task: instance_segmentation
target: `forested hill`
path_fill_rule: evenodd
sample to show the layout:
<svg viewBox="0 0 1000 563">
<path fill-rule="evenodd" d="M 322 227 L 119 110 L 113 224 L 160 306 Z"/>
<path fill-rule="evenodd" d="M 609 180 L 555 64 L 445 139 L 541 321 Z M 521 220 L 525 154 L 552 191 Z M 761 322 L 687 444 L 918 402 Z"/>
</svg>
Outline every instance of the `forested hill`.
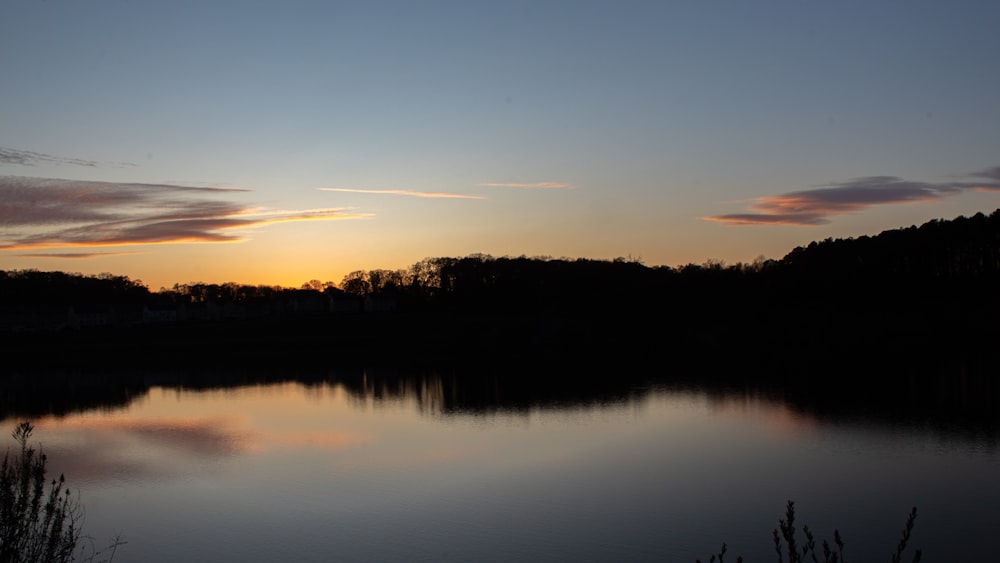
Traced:
<svg viewBox="0 0 1000 563">
<path fill-rule="evenodd" d="M 781 266 L 792 274 L 842 278 L 892 276 L 945 277 L 995 275 L 1000 269 L 1000 208 L 989 216 L 979 213 L 971 217 L 961 217 L 951 220 L 933 220 L 918 226 L 885 231 L 874 237 L 865 236 L 845 239 L 830 239 L 794 249 L 781 260 Z"/>
<path fill-rule="evenodd" d="M 885 231 L 877 235 L 843 239 L 829 239 L 792 250 L 782 258 L 727 265 L 717 260 L 675 267 L 647 266 L 633 259 L 603 260 L 475 255 L 459 258 L 427 258 L 407 269 L 356 271 L 346 276 L 339 286 L 314 280 L 297 289 L 229 283 L 223 284 L 186 283 L 153 292 L 140 282 L 121 275 L 104 274 L 97 276 L 29 270 L 0 271 L 0 312 L 33 308 L 96 307 L 114 305 L 142 306 L 159 310 L 209 303 L 258 304 L 257 311 L 279 312 L 296 310 L 290 303 L 325 297 L 324 303 L 298 309 L 329 308 L 334 301 L 371 296 L 390 299 L 397 310 L 533 311 L 564 312 L 579 310 L 673 306 L 694 310 L 715 304 L 732 304 L 735 298 L 806 301 L 862 298 L 871 291 L 892 290 L 893 295 L 919 296 L 924 292 L 961 286 L 966 291 L 993 293 L 1000 275 L 1000 209 L 987 216 L 981 213 L 951 220 L 932 220 L 922 225 Z M 284 305 L 263 308 L 264 303 Z"/>
</svg>

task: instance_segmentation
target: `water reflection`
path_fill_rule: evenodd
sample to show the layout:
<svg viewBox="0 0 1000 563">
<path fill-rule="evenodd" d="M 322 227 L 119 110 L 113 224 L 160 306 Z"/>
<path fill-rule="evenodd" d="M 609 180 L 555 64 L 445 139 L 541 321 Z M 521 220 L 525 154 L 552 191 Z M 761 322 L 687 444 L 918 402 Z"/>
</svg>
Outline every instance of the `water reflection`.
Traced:
<svg viewBox="0 0 1000 563">
<path fill-rule="evenodd" d="M 917 536 L 922 547 L 944 553 L 952 520 L 979 534 L 1000 524 L 990 509 L 1000 498 L 993 482 L 998 465 L 994 424 L 956 432 L 951 422 L 971 404 L 989 404 L 981 397 L 936 409 L 941 416 L 919 418 L 927 403 L 869 411 L 834 391 L 812 396 L 800 388 L 660 377 L 644 373 L 610 373 L 598 377 L 530 371 L 328 369 L 287 373 L 244 371 L 21 375 L 2 379 L 3 426 L 30 416 L 55 468 L 84 492 L 89 533 L 102 538 L 123 531 L 129 543 L 128 559 L 152 561 L 192 560 L 515 560 L 695 560 L 726 541 L 750 560 L 774 559 L 768 536 L 788 497 L 798 500 L 803 520 L 819 532 L 842 528 L 858 561 L 893 546 L 902 516 L 915 503 L 922 509 Z M 987 546 L 971 541 L 964 555 L 984 554 Z M 992 419 L 975 409 L 963 424 Z"/>
<path fill-rule="evenodd" d="M 192 391 L 236 392 L 250 386 L 265 394 L 277 384 L 292 383 L 302 386 L 319 401 L 328 393 L 346 393 L 349 403 L 361 409 L 408 403 L 424 415 L 486 415 L 492 413 L 526 413 L 536 409 L 567 409 L 585 405 L 608 406 L 642 399 L 652 391 L 679 391 L 701 393 L 716 409 L 751 408 L 764 402 L 783 406 L 799 425 L 812 418 L 838 424 L 877 425 L 927 428 L 950 438 L 995 441 L 1000 424 L 1000 387 L 992 375 L 964 370 L 901 379 L 884 374 L 872 374 L 866 387 L 848 386 L 835 380 L 738 378 L 731 373 L 673 374 L 668 376 L 632 371 L 581 373 L 526 368 L 495 371 L 479 366 L 441 370 L 403 370 L 386 368 L 344 369 L 298 369 L 286 372 L 245 370 L 46 373 L 19 373 L 0 376 L 0 419 L 58 417 L 91 411 L 112 412 L 147 399 L 152 389 L 167 389 L 179 396 Z"/>
<path fill-rule="evenodd" d="M 240 455 L 248 449 L 249 442 L 236 417 L 187 416 L 137 417 L 119 415 L 107 417 L 46 417 L 35 420 L 40 436 L 44 436 L 44 447 L 57 460 L 60 472 L 73 476 L 76 483 L 122 480 L 129 481 L 157 480 L 187 475 L 196 468 L 210 465 L 219 458 Z"/>
<path fill-rule="evenodd" d="M 750 419 L 777 439 L 795 442 L 831 426 L 869 436 L 896 436 L 901 432 L 924 436 L 932 448 L 972 448 L 988 452 L 997 450 L 997 398 L 987 393 L 941 392 L 933 396 L 931 405 L 913 393 L 907 402 L 897 400 L 872 407 L 870 394 L 858 394 L 864 400 L 852 401 L 828 389 L 810 395 L 801 388 L 727 384 L 710 385 L 696 379 L 677 380 L 638 374 L 609 374 L 608 379 L 551 377 L 535 372 L 406 371 L 380 368 L 368 369 L 297 371 L 293 374 L 249 371 L 20 374 L 0 378 L 0 422 L 12 424 L 21 419 L 33 419 L 48 448 L 56 448 L 67 472 L 82 480 L 162 478 L 212 470 L 223 459 L 287 448 L 308 448 L 328 451 L 361 447 L 378 440 L 374 430 L 354 428 L 347 418 L 330 411 L 330 405 L 341 405 L 356 411 L 382 413 L 386 418 L 410 411 L 426 417 L 521 421 L 529 426 L 537 413 L 548 412 L 582 420 L 626 411 L 637 417 L 657 397 L 669 396 L 673 405 L 689 400 L 708 410 L 713 424 Z M 412 458 L 405 463 L 452 460 L 467 454 L 447 448 L 419 453 L 423 461 Z M 701 435 L 697 429 L 686 429 L 694 439 Z M 958 378 L 959 387 L 967 389 L 970 383 Z M 408 450 L 404 444 L 392 456 Z"/>
</svg>

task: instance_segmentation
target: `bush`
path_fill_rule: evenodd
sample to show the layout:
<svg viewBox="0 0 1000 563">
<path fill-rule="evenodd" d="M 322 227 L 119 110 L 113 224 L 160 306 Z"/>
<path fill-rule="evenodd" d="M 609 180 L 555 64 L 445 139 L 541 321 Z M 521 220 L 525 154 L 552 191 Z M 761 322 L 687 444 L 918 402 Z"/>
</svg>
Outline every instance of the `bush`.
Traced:
<svg viewBox="0 0 1000 563">
<path fill-rule="evenodd" d="M 80 507 L 65 486 L 64 476 L 50 482 L 46 491 L 46 455 L 27 444 L 33 428 L 30 422 L 23 422 L 16 427 L 12 434 L 20 445 L 20 453 L 12 456 L 8 449 L 0 469 L 0 563 L 32 562 L 56 562 L 71 561 L 80 537 L 79 521 Z"/>
</svg>

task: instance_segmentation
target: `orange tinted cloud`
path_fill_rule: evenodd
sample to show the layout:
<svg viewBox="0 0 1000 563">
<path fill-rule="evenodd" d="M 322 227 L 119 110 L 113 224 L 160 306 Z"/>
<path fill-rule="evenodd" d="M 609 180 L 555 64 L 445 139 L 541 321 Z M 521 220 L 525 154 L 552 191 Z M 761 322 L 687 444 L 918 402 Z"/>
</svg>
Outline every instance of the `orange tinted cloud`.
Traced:
<svg viewBox="0 0 1000 563">
<path fill-rule="evenodd" d="M 367 194 L 392 195 L 396 195 L 425 198 L 465 199 L 486 199 L 485 197 L 476 195 L 461 194 L 444 192 L 426 192 L 400 189 L 384 190 L 367 189 L 345 188 L 318 188 L 322 191 L 326 191 Z"/>
<path fill-rule="evenodd" d="M 140 252 L 97 252 L 85 253 L 82 252 L 78 253 L 33 253 L 17 254 L 21 257 L 32 258 L 54 258 L 63 259 L 86 258 L 117 256 L 128 255 L 143 254 Z"/>
<path fill-rule="evenodd" d="M 230 192 L 244 192 L 249 190 L 127 183 L 101 182 L 7 176 L 0 178 L 0 250 L 14 250 L 75 247 L 89 247 L 200 242 L 236 242 L 244 239 L 233 230 L 291 221 L 349 219 L 367 216 L 340 208 L 285 211 L 262 210 L 219 199 Z"/>
<path fill-rule="evenodd" d="M 958 194 L 965 190 L 977 190 L 1000 191 L 1000 166 L 970 175 L 988 180 L 981 182 L 932 183 L 908 181 L 892 176 L 881 176 L 861 178 L 825 187 L 756 198 L 748 207 L 750 212 L 705 217 L 706 220 L 735 225 L 817 225 L 829 223 L 829 217 L 863 210 L 878 205 L 897 204 L 939 200 L 946 196 Z"/>
</svg>

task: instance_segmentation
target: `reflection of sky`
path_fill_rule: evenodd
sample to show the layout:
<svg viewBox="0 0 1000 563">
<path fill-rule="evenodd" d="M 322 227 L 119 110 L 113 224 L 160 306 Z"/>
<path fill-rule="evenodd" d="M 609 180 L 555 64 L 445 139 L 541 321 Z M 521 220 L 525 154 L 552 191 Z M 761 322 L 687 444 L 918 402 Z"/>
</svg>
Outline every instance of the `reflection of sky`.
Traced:
<svg viewBox="0 0 1000 563">
<path fill-rule="evenodd" d="M 200 392 L 154 387 L 145 398 L 130 405 L 121 411 L 103 415 L 88 413 L 58 419 L 48 418 L 37 421 L 35 434 L 48 451 L 59 454 L 60 470 L 85 481 L 139 480 L 178 477 L 226 459 L 266 454 L 283 448 L 340 449 L 371 440 L 368 434 L 336 426 L 329 429 L 330 416 L 318 408 L 325 395 L 339 395 L 341 391 L 328 388 L 304 388 L 298 385 L 289 384 L 273 387 L 251 387 L 242 389 Z"/>
<path fill-rule="evenodd" d="M 605 407 L 579 407 L 548 411 L 537 407 L 526 412 L 465 417 L 428 414 L 427 405 L 439 404 L 426 387 L 412 389 L 414 394 L 376 400 L 373 396 L 350 395 L 341 387 L 288 384 L 205 391 L 194 391 L 155 387 L 143 398 L 119 411 L 37 420 L 35 435 L 52 457 L 54 470 L 66 473 L 74 484 L 85 487 L 115 487 L 127 483 L 152 483 L 189 479 L 196 475 L 222 474 L 231 468 L 250 464 L 265 472 L 280 472 L 291 457 L 305 457 L 331 475 L 373 474 L 397 471 L 401 468 L 430 477 L 442 467 L 462 467 L 480 474 L 501 474 L 530 467 L 558 470 L 571 468 L 596 447 L 635 441 L 636 424 L 650 413 L 643 403 Z M 673 414 L 673 427 L 693 430 L 684 419 L 697 404 L 692 403 Z M 686 433 L 681 441 L 699 440 L 697 434 Z"/>
<path fill-rule="evenodd" d="M 769 533 L 789 497 L 798 501 L 803 521 L 823 535 L 840 525 L 859 560 L 867 548 L 890 547 L 910 505 L 919 504 L 928 530 L 941 529 L 958 512 L 1000 501 L 1000 490 L 982 491 L 1000 465 L 996 452 L 954 446 L 944 452 L 920 432 L 838 428 L 761 398 L 708 397 L 697 392 L 656 392 L 637 400 L 606 405 L 448 416 L 421 407 L 426 399 L 405 396 L 383 401 L 350 395 L 341 386 L 282 384 L 197 392 L 157 387 L 124 409 L 37 420 L 35 436 L 49 454 L 54 472 L 65 472 L 71 487 L 79 488 L 87 511 L 86 532 L 100 539 L 121 532 L 129 542 L 123 560 L 360 560 L 572 558 L 650 560 L 703 558 L 723 540 L 752 560 L 770 558 Z M 998 524 L 996 517 L 973 514 L 965 523 L 972 531 Z M 924 535 L 922 546 L 934 546 L 935 536 Z M 886 530 L 884 538 L 864 530 Z"/>
</svg>

